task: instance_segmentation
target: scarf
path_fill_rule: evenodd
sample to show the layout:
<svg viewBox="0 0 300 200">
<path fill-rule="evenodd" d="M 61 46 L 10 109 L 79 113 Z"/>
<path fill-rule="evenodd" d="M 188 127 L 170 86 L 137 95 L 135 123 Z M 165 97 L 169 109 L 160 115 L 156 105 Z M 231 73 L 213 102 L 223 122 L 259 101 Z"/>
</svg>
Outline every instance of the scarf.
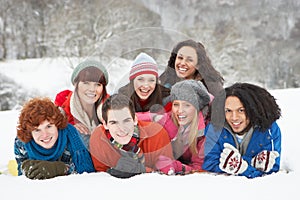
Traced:
<svg viewBox="0 0 300 200">
<path fill-rule="evenodd" d="M 246 133 L 245 131 L 244 136 L 242 140 L 240 141 L 238 141 L 238 138 L 237 138 L 235 133 L 233 133 L 231 128 L 228 124 L 227 122 L 224 127 L 228 130 L 233 137 L 234 141 L 235 141 L 236 147 L 239 151 L 242 156 L 245 154 L 248 147 L 250 141 L 252 137 L 254 130 L 253 126 L 252 128 L 251 126 L 250 128 Z"/>
<path fill-rule="evenodd" d="M 134 158 L 138 159 L 143 160 L 143 153 L 139 146 L 138 145 L 139 140 L 140 142 L 139 131 L 138 126 L 135 126 L 133 135 L 128 143 L 124 145 L 120 144 L 115 140 L 114 139 L 111 135 L 109 131 L 110 130 L 105 130 L 106 135 L 109 140 L 114 147 L 120 150 L 127 152 L 132 152 L 134 156 Z"/>
<path fill-rule="evenodd" d="M 74 118 L 76 119 L 83 124 L 88 128 L 91 133 L 97 125 L 95 121 L 94 120 L 90 120 L 88 115 L 87 114 L 84 110 L 81 104 L 78 96 L 76 92 L 73 92 L 70 99 L 70 111 Z"/>
<path fill-rule="evenodd" d="M 76 170 L 78 173 L 89 172 L 95 172 L 94 167 L 89 152 L 84 145 L 76 129 L 71 124 L 67 124 L 69 125 L 64 129 L 59 129 L 57 141 L 53 147 L 49 149 L 46 149 L 36 143 L 33 139 L 29 142 L 25 144 L 25 148 L 27 151 L 30 159 L 39 160 L 55 161 L 59 159 L 67 147 L 70 150 L 72 161 L 75 165 Z"/>
</svg>

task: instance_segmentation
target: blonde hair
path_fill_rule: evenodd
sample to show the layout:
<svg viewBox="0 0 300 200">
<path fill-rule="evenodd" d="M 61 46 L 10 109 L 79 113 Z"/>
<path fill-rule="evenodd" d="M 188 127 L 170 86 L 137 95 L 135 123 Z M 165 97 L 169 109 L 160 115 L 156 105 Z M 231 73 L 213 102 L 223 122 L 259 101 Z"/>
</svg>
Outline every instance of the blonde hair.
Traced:
<svg viewBox="0 0 300 200">
<path fill-rule="evenodd" d="M 188 139 L 189 148 L 192 154 L 196 154 L 198 153 L 197 146 L 198 127 L 198 125 L 199 117 L 197 109 L 195 109 L 194 114 L 194 116 L 190 124 L 190 131 Z M 179 126 L 179 125 L 173 114 L 173 112 L 171 116 L 174 123 L 175 123 L 178 128 Z"/>
<path fill-rule="evenodd" d="M 191 147 L 189 147 L 192 153 L 192 154 L 196 154 L 198 153 L 197 146 L 198 127 L 198 124 L 199 118 L 197 110 L 194 111 L 194 116 L 190 126 L 189 142 L 190 146 Z"/>
</svg>

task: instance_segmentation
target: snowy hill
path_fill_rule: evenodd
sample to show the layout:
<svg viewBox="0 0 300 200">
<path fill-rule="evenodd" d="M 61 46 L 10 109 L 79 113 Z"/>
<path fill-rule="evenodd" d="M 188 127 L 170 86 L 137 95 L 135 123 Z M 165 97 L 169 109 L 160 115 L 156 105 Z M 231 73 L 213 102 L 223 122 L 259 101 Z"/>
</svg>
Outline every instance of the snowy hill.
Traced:
<svg viewBox="0 0 300 200">
<path fill-rule="evenodd" d="M 300 88 L 292 88 L 294 89 L 276 90 L 270 91 L 276 98 L 282 110 L 282 118 L 277 120 L 282 132 L 282 148 L 281 171 L 275 174 L 259 178 L 252 179 L 248 179 L 244 177 L 236 177 L 203 173 L 181 176 L 168 176 L 156 174 L 145 174 L 133 177 L 125 180 L 112 177 L 105 173 L 94 173 L 77 175 L 73 175 L 46 180 L 32 180 L 28 179 L 24 176 L 17 177 L 1 174 L 0 179 L 1 196 L 6 198 L 21 199 L 62 199 L 66 198 L 71 199 L 92 199 L 96 198 L 103 199 L 118 199 L 122 198 L 127 199 L 155 199 L 153 198 L 180 199 L 196 198 L 203 199 L 280 199 L 298 199 L 300 193 L 297 189 L 300 181 L 300 162 L 298 159 L 300 152 L 298 145 L 300 138 L 298 128 L 300 108 L 299 104 L 300 94 Z M 65 67 L 58 60 L 54 62 L 37 60 L 24 60 L 24 61 L 0 63 L 0 72 L 20 83 L 28 90 L 37 90 L 52 98 L 60 90 L 66 88 L 72 89 L 70 83 L 70 78 L 71 68 Z M 13 146 L 13 141 L 16 134 L 16 126 L 18 115 L 18 110 L 0 112 L 1 131 L 0 138 L 0 171 L 5 171 L 9 160 L 14 159 Z M 117 70 L 115 65 L 109 70 L 112 82 L 108 91 L 112 91 L 121 84 L 120 80 L 126 81 L 127 67 Z M 125 60 L 123 65 L 126 66 Z"/>
</svg>

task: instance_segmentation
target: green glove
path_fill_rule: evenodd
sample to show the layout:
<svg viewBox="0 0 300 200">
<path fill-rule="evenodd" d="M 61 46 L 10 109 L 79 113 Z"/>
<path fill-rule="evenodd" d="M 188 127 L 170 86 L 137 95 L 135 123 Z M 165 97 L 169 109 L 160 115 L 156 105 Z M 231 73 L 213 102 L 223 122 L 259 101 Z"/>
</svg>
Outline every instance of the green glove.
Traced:
<svg viewBox="0 0 300 200">
<path fill-rule="evenodd" d="M 52 178 L 58 176 L 66 175 L 67 170 L 68 168 L 66 164 L 60 161 L 53 161 L 33 160 L 25 160 L 22 164 L 21 169 L 22 167 L 23 174 L 25 174 L 25 176 L 31 179 L 47 179 Z"/>
</svg>

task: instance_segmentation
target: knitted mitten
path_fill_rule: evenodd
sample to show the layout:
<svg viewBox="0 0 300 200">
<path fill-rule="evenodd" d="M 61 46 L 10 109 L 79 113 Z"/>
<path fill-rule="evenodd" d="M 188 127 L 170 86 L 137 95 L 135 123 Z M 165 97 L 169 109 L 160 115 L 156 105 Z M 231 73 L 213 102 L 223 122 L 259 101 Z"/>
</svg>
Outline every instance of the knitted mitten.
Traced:
<svg viewBox="0 0 300 200">
<path fill-rule="evenodd" d="M 278 156 L 279 158 L 279 153 L 276 151 L 269 151 L 265 150 L 263 151 L 262 151 L 253 158 L 252 157 L 251 164 L 252 166 L 259 170 L 267 173 L 268 172 L 272 169 L 275 163 L 275 160 Z"/>
<path fill-rule="evenodd" d="M 236 175 L 241 174 L 247 169 L 248 165 L 248 163 L 244 160 L 243 160 L 241 155 L 237 149 L 228 143 L 224 143 L 224 148 L 220 156 L 220 161 L 219 168 L 223 171 L 229 174 Z"/>
</svg>

